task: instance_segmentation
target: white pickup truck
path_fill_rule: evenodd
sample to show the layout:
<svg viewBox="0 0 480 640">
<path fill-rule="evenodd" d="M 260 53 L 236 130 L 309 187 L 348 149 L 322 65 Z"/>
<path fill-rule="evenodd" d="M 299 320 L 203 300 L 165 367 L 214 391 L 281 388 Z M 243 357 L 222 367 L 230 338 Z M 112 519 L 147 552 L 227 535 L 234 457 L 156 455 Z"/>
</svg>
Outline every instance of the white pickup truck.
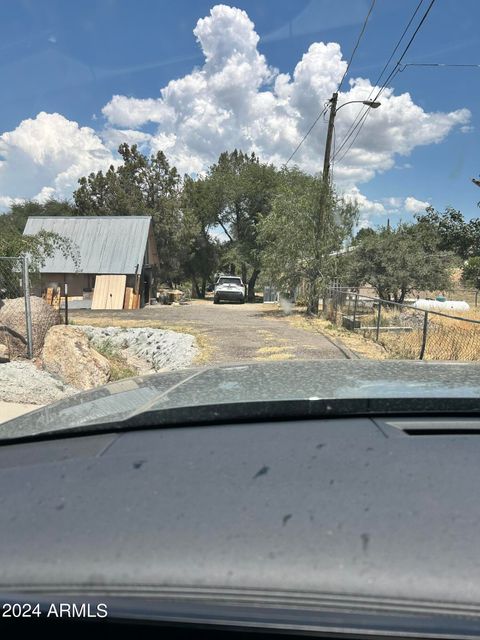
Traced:
<svg viewBox="0 0 480 640">
<path fill-rule="evenodd" d="M 216 282 L 214 288 L 214 304 L 218 304 L 221 300 L 232 301 L 243 303 L 245 302 L 245 287 L 240 277 L 236 276 L 220 276 Z"/>
</svg>

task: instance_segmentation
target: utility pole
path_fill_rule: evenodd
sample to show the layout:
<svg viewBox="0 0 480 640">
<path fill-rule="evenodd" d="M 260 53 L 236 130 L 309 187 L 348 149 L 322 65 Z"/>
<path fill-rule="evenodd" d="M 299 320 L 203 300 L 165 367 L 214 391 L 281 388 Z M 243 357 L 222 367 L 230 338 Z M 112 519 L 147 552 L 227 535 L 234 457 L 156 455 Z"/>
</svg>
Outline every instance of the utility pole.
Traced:
<svg viewBox="0 0 480 640">
<path fill-rule="evenodd" d="M 316 247 L 315 252 L 316 261 L 319 265 L 321 261 L 320 247 L 325 229 L 326 210 L 328 200 L 327 195 L 329 187 L 330 160 L 336 111 L 336 107 L 338 98 L 338 92 L 334 92 L 330 101 L 331 108 L 330 113 L 326 141 L 325 148 L 321 190 L 319 203 L 318 216 L 314 224 L 315 243 Z M 308 313 L 318 316 L 319 294 L 317 290 L 317 285 L 312 283 L 312 293 L 309 294 Z"/>
<path fill-rule="evenodd" d="M 334 122 L 336 114 L 336 110 L 338 97 L 338 93 L 334 92 L 330 101 L 331 106 L 328 126 L 325 149 L 323 171 L 323 181 L 326 186 L 329 180 L 330 166 L 331 147 L 333 138 Z"/>
</svg>

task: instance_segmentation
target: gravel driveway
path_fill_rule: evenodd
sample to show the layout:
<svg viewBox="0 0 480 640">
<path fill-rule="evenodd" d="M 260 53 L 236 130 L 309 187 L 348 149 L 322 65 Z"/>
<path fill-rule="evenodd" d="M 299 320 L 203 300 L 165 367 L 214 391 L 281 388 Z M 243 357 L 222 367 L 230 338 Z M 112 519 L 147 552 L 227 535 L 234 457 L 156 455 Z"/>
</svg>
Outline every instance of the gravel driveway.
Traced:
<svg viewBox="0 0 480 640">
<path fill-rule="evenodd" d="M 113 327 L 119 321 L 137 321 L 142 324 L 149 321 L 173 327 L 177 326 L 184 332 L 190 327 L 194 333 L 204 335 L 213 348 L 209 362 L 213 364 L 220 363 L 244 361 L 300 359 L 327 359 L 351 357 L 351 353 L 345 347 L 336 344 L 322 334 L 310 332 L 290 325 L 288 320 L 271 311 L 266 311 L 262 303 L 245 305 L 224 303 L 216 305 L 208 301 L 197 301 L 184 305 L 154 305 L 140 310 L 106 311 L 71 311 L 71 318 L 83 324 L 91 323 L 95 325 L 95 318 L 100 318 Z"/>
</svg>

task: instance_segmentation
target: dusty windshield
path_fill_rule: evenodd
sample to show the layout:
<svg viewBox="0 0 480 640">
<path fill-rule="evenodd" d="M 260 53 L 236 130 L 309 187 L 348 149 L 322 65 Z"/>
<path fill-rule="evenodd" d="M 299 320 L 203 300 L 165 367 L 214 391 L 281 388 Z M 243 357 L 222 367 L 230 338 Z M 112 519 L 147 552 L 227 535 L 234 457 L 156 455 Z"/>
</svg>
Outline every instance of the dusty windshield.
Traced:
<svg viewBox="0 0 480 640">
<path fill-rule="evenodd" d="M 131 379 L 204 367 L 355 360 L 388 360 L 401 379 L 399 360 L 470 362 L 480 359 L 480 255 L 478 117 L 480 77 L 479 41 L 480 5 L 476 0 L 453 2 L 417 2 L 290 0 L 224 3 L 103 1 L 75 3 L 40 0 L 34 3 L 3 2 L 0 7 L 2 101 L 0 110 L 0 421 L 110 383 L 131 393 L 132 406 L 148 405 L 152 397 Z M 202 399 L 215 402 L 215 391 L 199 388 Z M 227 383 L 222 396 L 235 395 Z"/>
</svg>

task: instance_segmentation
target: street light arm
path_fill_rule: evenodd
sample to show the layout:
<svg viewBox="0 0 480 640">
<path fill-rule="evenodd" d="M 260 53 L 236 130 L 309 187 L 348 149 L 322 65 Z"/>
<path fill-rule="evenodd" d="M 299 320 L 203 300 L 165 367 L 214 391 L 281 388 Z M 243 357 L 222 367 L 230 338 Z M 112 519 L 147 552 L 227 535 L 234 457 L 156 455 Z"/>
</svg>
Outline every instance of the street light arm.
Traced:
<svg viewBox="0 0 480 640">
<path fill-rule="evenodd" d="M 364 101 L 360 100 L 353 100 L 345 103 L 344 103 L 337 108 L 336 109 L 336 113 L 343 107 L 349 104 L 358 103 L 358 104 L 362 104 L 369 107 L 374 109 L 378 108 L 381 104 L 381 103 L 375 101 L 365 100 Z"/>
</svg>

